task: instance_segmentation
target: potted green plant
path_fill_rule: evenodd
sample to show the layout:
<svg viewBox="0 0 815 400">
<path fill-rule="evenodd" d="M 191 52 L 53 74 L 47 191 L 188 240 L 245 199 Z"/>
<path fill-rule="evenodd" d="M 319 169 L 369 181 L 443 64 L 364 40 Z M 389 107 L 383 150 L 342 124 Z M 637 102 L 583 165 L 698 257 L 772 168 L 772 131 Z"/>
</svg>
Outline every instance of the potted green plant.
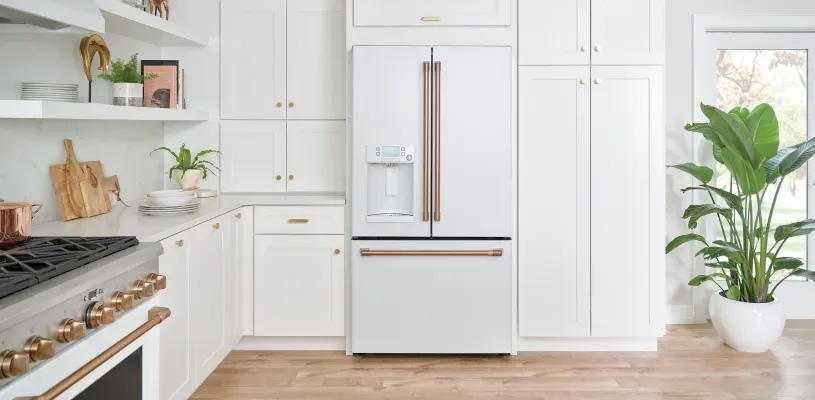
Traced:
<svg viewBox="0 0 815 400">
<path fill-rule="evenodd" d="M 714 170 L 690 163 L 668 166 L 688 173 L 699 181 L 698 185 L 686 188 L 682 192 L 702 192 L 710 203 L 689 205 L 682 218 L 688 220 L 688 229 L 695 229 L 700 217 L 713 216 L 719 236 L 712 241 L 696 233 L 681 234 L 666 245 L 666 255 L 684 243 L 695 242 L 702 246 L 696 255 L 701 256 L 712 273 L 696 276 L 688 284 L 695 287 L 710 281 L 720 288 L 711 298 L 709 305 L 711 319 L 717 332 L 728 345 L 740 351 L 764 352 L 781 336 L 786 320 L 783 304 L 775 297 L 777 287 L 790 277 L 801 277 L 815 281 L 815 272 L 807 270 L 802 259 L 784 256 L 784 246 L 789 238 L 807 235 L 815 230 L 815 220 L 806 220 L 773 227 L 773 215 L 783 180 L 806 163 L 815 153 L 815 139 L 779 150 L 779 129 L 777 117 L 771 105 L 762 104 L 751 110 L 739 107 L 728 112 L 702 104 L 701 109 L 710 122 L 687 124 L 685 130 L 700 133 L 711 144 L 713 156 L 717 162 L 724 165 L 733 177 L 725 188 L 713 186 Z"/>
<path fill-rule="evenodd" d="M 112 62 L 110 70 L 99 75 L 99 77 L 112 83 L 113 89 L 113 104 L 116 105 L 140 107 L 143 105 L 143 86 L 144 80 L 154 79 L 159 76 L 156 74 L 151 74 L 141 75 L 138 63 L 138 54 L 133 54 L 127 63 L 122 58 Z"/>
<path fill-rule="evenodd" d="M 200 151 L 193 158 L 190 151 L 183 143 L 178 152 L 176 152 L 167 147 L 160 147 L 155 149 L 150 153 L 160 150 L 164 150 L 174 157 L 176 164 L 172 165 L 168 172 L 168 177 L 171 181 L 174 176 L 181 189 L 191 189 L 197 187 L 201 179 L 206 179 L 208 173 L 215 175 L 211 168 L 221 171 L 218 167 L 209 161 L 200 158 L 211 153 L 220 153 L 219 151 L 210 149 Z"/>
</svg>

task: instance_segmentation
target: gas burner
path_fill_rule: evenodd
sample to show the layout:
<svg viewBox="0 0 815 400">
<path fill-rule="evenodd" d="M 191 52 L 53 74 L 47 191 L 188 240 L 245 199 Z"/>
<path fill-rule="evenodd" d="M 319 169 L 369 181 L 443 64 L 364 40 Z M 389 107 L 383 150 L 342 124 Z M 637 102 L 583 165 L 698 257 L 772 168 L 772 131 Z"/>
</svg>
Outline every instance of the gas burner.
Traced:
<svg viewBox="0 0 815 400">
<path fill-rule="evenodd" d="M 40 237 L 30 239 L 23 243 L 8 248 L 0 249 L 0 298 L 4 297 L 75 269 L 117 252 L 136 245 L 140 242 L 134 237 Z"/>
</svg>

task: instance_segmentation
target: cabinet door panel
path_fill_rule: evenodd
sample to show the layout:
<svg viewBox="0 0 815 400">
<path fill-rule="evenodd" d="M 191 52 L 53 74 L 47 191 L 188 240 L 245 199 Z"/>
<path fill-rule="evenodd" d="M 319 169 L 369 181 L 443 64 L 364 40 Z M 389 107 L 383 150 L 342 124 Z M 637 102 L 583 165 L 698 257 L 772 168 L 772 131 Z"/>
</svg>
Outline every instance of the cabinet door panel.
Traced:
<svg viewBox="0 0 815 400">
<path fill-rule="evenodd" d="M 342 235 L 306 236 L 265 236 L 257 235 L 255 239 L 255 318 L 254 327 L 256 336 L 344 336 L 344 255 L 335 251 L 343 249 L 344 241 Z"/>
<path fill-rule="evenodd" d="M 591 0 L 519 0 L 519 65 L 588 65 L 590 61 L 590 32 Z"/>
<path fill-rule="evenodd" d="M 400 0 L 354 0 L 354 26 L 509 26 L 511 21 L 510 14 L 510 0 L 412 0 L 408 1 Z"/>
<path fill-rule="evenodd" d="M 345 119 L 345 33 L 344 0 L 298 0 L 288 2 L 287 19 L 287 83 L 288 119 Z"/>
<path fill-rule="evenodd" d="M 590 67 L 521 67 L 519 79 L 519 330 L 520 336 L 554 337 L 570 337 L 590 335 L 590 222 L 589 218 L 590 200 L 590 100 Z M 552 168 L 556 165 L 557 173 L 547 174 Z"/>
<path fill-rule="evenodd" d="M 591 325 L 593 336 L 620 337 L 658 336 L 663 332 L 664 302 L 664 280 L 663 229 L 660 221 L 664 219 L 664 191 L 658 182 L 664 179 L 664 160 L 663 87 L 662 69 L 658 67 L 593 67 L 591 137 Z"/>
<path fill-rule="evenodd" d="M 195 386 L 193 371 L 192 343 L 190 309 L 191 305 L 190 260 L 190 239 L 186 232 L 161 241 L 165 252 L 159 259 L 159 273 L 166 276 L 168 284 L 166 289 L 161 292 L 161 305 L 172 310 L 172 317 L 164 322 L 161 327 L 160 344 L 161 350 L 159 354 L 160 362 L 160 399 L 165 400 L 186 399 L 193 394 Z M 176 245 L 180 241 L 184 241 L 183 246 Z"/>
<path fill-rule="evenodd" d="M 592 0 L 591 19 L 592 53 L 592 65 L 664 65 L 665 20 L 665 0 Z"/>
<path fill-rule="evenodd" d="M 286 119 L 286 113 L 286 37 L 286 0 L 233 0 L 222 2 L 221 14 L 221 119 Z"/>
<path fill-rule="evenodd" d="M 266 121 L 221 121 L 221 190 L 225 192 L 284 192 L 286 188 L 286 123 L 282 121 L 278 122 Z"/>
<path fill-rule="evenodd" d="M 287 191 L 302 192 L 341 192 L 345 190 L 345 155 L 346 151 L 345 130 L 345 123 L 341 121 L 288 121 L 287 126 L 287 172 L 292 179 L 287 182 Z"/>
</svg>

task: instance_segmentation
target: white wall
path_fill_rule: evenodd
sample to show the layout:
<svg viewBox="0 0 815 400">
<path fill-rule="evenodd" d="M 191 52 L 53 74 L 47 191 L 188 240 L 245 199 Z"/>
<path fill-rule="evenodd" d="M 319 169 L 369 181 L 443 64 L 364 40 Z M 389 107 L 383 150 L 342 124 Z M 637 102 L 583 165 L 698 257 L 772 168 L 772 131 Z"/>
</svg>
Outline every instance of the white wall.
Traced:
<svg viewBox="0 0 815 400">
<path fill-rule="evenodd" d="M 667 97 L 666 106 L 667 114 L 666 163 L 675 164 L 693 161 L 691 135 L 682 129 L 685 123 L 691 122 L 694 109 L 692 87 L 692 15 L 698 14 L 747 15 L 751 14 L 782 15 L 815 14 L 815 2 L 807 0 L 667 0 L 666 33 L 666 89 Z M 684 246 L 667 256 L 666 300 L 671 314 L 668 323 L 692 322 L 694 313 L 692 291 L 686 284 L 692 277 L 693 253 L 690 246 Z M 687 232 L 687 227 L 681 217 L 684 210 L 689 204 L 690 196 L 681 194 L 679 189 L 693 185 L 691 178 L 681 172 L 669 170 L 667 174 L 667 190 L 666 242 L 676 236 Z"/>
</svg>

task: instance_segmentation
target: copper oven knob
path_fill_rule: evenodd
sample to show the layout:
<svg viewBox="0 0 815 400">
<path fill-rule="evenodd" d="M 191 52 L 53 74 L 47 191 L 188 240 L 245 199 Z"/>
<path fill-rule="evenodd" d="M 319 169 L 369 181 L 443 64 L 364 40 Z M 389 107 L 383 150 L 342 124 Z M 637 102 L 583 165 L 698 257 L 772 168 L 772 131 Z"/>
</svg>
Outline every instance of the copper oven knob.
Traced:
<svg viewBox="0 0 815 400">
<path fill-rule="evenodd" d="M 104 324 L 110 324 L 115 322 L 115 308 L 107 306 L 100 302 L 95 302 L 88 307 L 86 311 L 85 318 L 86 325 L 88 328 L 95 329 Z"/>
<path fill-rule="evenodd" d="M 134 295 L 118 291 L 113 294 L 111 301 L 112 306 L 118 311 L 130 310 L 133 306 Z"/>
<path fill-rule="evenodd" d="M 11 350 L 7 350 L 0 353 L 0 378 L 8 378 L 20 375 L 28 371 L 29 365 L 29 356 L 21 352 Z"/>
<path fill-rule="evenodd" d="M 39 336 L 33 336 L 25 343 L 24 350 L 28 355 L 31 361 L 39 361 L 49 359 L 53 357 L 55 353 L 55 347 L 53 341 Z"/>
<path fill-rule="evenodd" d="M 149 297 L 153 295 L 154 291 L 154 287 L 153 283 L 139 280 L 133 286 L 133 294 L 136 299 L 140 299 Z"/>
<path fill-rule="evenodd" d="M 155 290 L 162 290 L 166 288 L 166 276 L 153 273 L 152 273 L 148 275 L 147 280 L 153 284 Z"/>
<path fill-rule="evenodd" d="M 76 340 L 82 339 L 85 335 L 85 324 L 81 322 L 70 319 L 64 319 L 61 323 L 57 331 L 57 339 L 59 342 L 66 343 Z"/>
</svg>

